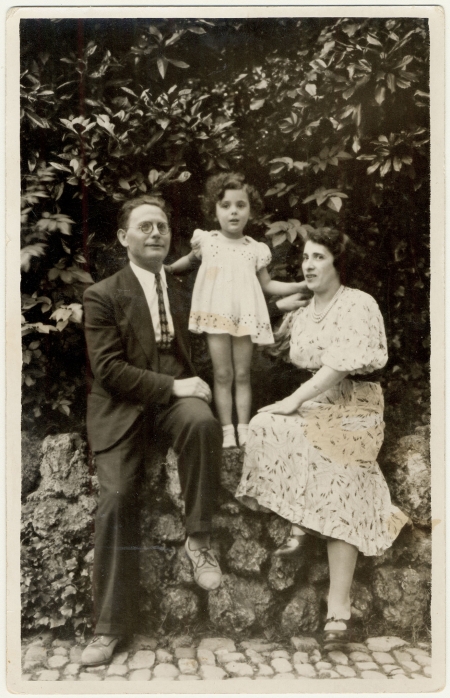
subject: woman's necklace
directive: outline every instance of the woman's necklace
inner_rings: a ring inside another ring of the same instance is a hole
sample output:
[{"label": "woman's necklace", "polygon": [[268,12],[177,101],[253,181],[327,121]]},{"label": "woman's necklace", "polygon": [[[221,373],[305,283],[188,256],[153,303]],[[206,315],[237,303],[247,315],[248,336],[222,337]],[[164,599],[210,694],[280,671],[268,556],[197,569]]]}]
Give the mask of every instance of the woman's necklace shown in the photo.
[{"label": "woman's necklace", "polygon": [[314,322],[318,323],[322,321],[328,313],[344,290],[344,286],[342,284],[336,292],[328,304],[325,308],[320,314],[315,311],[315,298],[312,306],[312,310],[311,315]]}]

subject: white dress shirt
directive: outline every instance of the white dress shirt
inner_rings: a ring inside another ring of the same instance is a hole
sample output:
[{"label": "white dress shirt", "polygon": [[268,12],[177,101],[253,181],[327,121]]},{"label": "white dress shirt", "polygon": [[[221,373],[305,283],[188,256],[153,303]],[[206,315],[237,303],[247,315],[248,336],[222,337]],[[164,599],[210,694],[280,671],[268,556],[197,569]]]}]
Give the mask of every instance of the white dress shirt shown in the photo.
[{"label": "white dress shirt", "polygon": [[[159,315],[158,298],[156,287],[155,274],[140,267],[130,261],[130,267],[136,276],[142,287],[145,295],[150,312],[155,335],[156,342],[159,343],[161,339],[160,319]],[[168,322],[169,333],[172,340],[174,337],[174,331],[173,320],[171,315],[167,290],[167,284],[164,267],[162,267],[160,272],[164,303]]]}]

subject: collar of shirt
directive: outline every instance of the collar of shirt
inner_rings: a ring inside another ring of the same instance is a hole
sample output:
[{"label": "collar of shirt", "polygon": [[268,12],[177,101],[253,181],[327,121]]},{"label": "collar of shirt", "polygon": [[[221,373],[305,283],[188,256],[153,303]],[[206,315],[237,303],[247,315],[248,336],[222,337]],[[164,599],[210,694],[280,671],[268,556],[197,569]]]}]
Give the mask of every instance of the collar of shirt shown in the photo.
[{"label": "collar of shirt", "polygon": [[[142,286],[152,290],[155,289],[156,291],[155,273],[142,268],[130,261],[130,266],[140,282]],[[160,272],[161,282],[163,288],[167,289],[167,283],[164,266],[162,266]]]},{"label": "collar of shirt", "polygon": [[[155,340],[158,344],[161,338],[159,310],[155,278],[155,274],[136,265],[130,261],[130,267],[140,283],[144,292],[150,312],[155,335]],[[169,333],[173,339],[175,332],[169,302],[167,288],[167,282],[164,267],[162,267],[160,271],[162,289],[164,302],[169,329]]]}]

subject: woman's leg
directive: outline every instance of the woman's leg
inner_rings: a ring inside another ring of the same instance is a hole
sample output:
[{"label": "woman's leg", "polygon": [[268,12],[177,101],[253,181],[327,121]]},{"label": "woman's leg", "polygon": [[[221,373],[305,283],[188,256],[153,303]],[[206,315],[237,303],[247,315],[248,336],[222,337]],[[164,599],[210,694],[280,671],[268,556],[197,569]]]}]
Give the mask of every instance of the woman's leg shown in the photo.
[{"label": "woman's leg", "polygon": [[238,422],[241,425],[247,425],[250,420],[252,394],[251,390],[250,372],[253,349],[253,344],[249,335],[241,337],[232,337],[232,350],[234,370],[235,388],[235,397]]},{"label": "woman's leg", "polygon": [[331,539],[327,543],[330,578],[330,586],[328,600],[328,610],[327,619],[331,618],[348,620],[351,615],[350,591],[357,559],[358,551],[356,547],[341,540]]},{"label": "woman's leg", "polygon": [[208,347],[213,366],[214,376],[214,398],[219,420],[222,426],[228,425],[232,425],[232,398],[233,366],[231,336],[228,334],[207,334]]}]

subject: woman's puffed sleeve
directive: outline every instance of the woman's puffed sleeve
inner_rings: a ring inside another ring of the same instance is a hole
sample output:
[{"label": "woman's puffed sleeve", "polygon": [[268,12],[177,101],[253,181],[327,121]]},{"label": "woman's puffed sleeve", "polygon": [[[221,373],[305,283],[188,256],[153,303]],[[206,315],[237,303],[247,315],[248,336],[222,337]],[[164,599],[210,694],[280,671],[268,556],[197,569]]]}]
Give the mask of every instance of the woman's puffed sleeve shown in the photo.
[{"label": "woman's puffed sleeve", "polygon": [[262,243],[257,243],[258,247],[257,248],[256,271],[260,271],[263,268],[267,267],[271,261],[272,257],[271,252],[269,248],[266,244]]},{"label": "woman's puffed sleeve", "polygon": [[202,247],[205,241],[209,234],[208,232],[197,228],[194,232],[190,242],[191,242],[191,246],[193,251],[195,255],[198,259],[202,259]]},{"label": "woman's puffed sleeve", "polygon": [[353,294],[343,308],[343,312],[338,314],[335,324],[332,341],[321,356],[322,364],[336,370],[367,374],[382,368],[386,363],[388,359],[386,338],[383,319],[378,306],[374,298],[367,294],[353,289],[347,289]]}]

